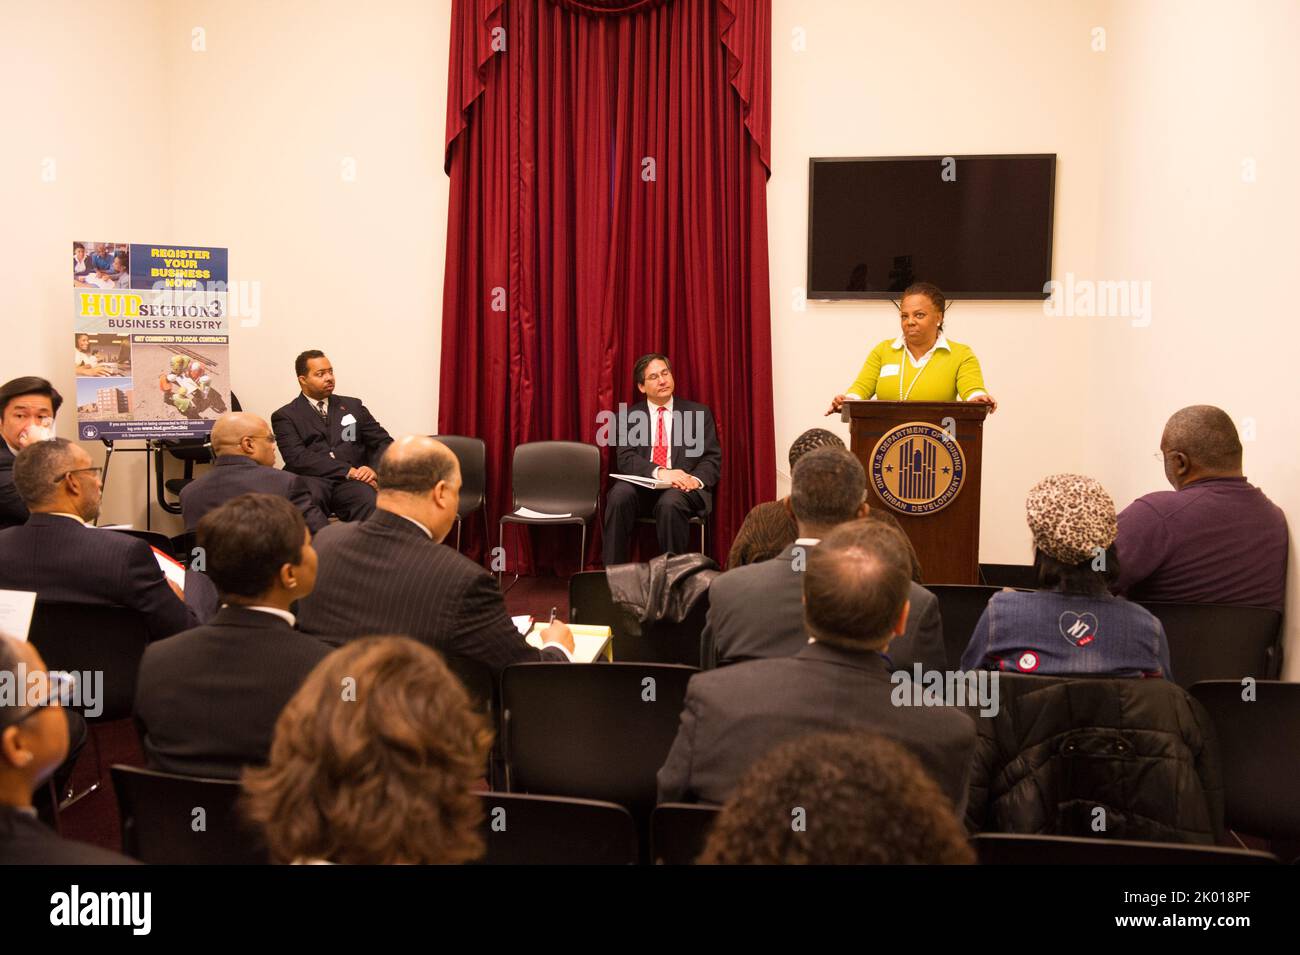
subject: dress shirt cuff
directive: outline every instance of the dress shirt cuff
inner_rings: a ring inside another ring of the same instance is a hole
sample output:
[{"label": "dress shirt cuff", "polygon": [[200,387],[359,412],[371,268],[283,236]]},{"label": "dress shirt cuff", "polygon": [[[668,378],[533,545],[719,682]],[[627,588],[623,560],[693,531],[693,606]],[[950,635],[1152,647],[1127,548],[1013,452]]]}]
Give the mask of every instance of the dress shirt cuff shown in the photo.
[{"label": "dress shirt cuff", "polygon": [[863,400],[861,396],[853,392],[849,392],[844,395],[845,400]]},{"label": "dress shirt cuff", "polygon": [[969,401],[975,398],[975,397],[987,395],[987,392],[983,389],[975,389],[962,400]]},{"label": "dress shirt cuff", "polygon": [[565,646],[557,642],[544,642],[542,646],[542,650],[553,648],[560,650],[564,655],[567,661],[571,663],[574,662],[572,654]]}]

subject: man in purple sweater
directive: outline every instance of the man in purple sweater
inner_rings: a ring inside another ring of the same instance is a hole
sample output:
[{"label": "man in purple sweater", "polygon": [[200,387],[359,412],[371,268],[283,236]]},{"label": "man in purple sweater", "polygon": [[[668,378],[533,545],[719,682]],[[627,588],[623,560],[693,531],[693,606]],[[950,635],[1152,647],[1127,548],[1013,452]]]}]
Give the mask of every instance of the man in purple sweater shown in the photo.
[{"label": "man in purple sweater", "polygon": [[1114,591],[1135,600],[1230,604],[1284,609],[1288,538],[1285,514],[1242,475],[1242,445],[1230,416],[1216,406],[1196,405],[1177,411],[1165,425],[1160,447],[1166,478],[1175,490],[1154,492],[1137,499],[1118,515],[1117,553],[1120,572]]}]

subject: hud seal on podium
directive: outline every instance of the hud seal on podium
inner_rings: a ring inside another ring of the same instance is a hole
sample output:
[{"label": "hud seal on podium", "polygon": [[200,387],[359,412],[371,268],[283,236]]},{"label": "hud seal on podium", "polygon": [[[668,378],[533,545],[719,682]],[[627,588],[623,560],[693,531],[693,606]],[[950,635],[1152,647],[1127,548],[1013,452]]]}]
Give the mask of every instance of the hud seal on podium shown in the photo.
[{"label": "hud seal on podium", "polygon": [[930,514],[941,510],[954,500],[964,483],[965,469],[964,455],[958,443],[943,429],[927,422],[914,421],[895,426],[883,435],[872,450],[869,462],[869,477],[877,493],[887,506],[896,512],[912,515]]}]

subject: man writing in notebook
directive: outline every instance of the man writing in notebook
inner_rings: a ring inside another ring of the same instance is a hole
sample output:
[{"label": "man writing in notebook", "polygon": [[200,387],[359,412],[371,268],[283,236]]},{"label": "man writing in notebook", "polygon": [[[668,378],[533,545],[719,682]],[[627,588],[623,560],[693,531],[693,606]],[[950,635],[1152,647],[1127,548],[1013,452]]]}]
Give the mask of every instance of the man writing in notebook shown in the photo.
[{"label": "man writing in notebook", "polygon": [[603,552],[605,566],[627,562],[637,518],[648,515],[654,516],[659,547],[666,553],[685,553],[689,548],[690,517],[706,515],[711,509],[712,493],[720,475],[721,449],[712,412],[703,404],[674,397],[675,383],[668,357],[655,353],[642,356],[634,366],[633,379],[644,399],[627,408],[621,405],[619,428],[611,429],[613,472],[656,480],[668,486],[656,490],[618,479],[612,480],[606,501]]}]

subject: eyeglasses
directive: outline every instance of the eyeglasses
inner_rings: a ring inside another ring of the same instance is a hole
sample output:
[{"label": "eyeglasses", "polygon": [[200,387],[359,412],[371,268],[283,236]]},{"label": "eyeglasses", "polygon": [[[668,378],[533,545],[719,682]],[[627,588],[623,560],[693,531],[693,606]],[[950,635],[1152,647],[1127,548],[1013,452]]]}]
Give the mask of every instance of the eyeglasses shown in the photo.
[{"label": "eyeglasses", "polygon": [[103,466],[97,466],[78,469],[74,469],[66,472],[61,475],[51,483],[57,484],[63,481],[68,475],[85,472],[92,472],[97,479],[102,479]]},{"label": "eyeglasses", "polygon": [[272,432],[268,432],[266,435],[252,436],[257,440],[263,440],[274,446],[276,445],[276,440]]},{"label": "eyeglasses", "polygon": [[645,380],[651,382],[660,380],[662,378],[666,379],[672,377],[671,371],[666,371],[645,376]]},{"label": "eyeglasses", "polygon": [[27,711],[11,718],[9,713],[0,711],[0,728],[18,725],[40,712],[43,708],[55,705],[62,707],[71,705],[75,699],[77,680],[73,674],[61,671],[51,671],[46,674],[48,691],[45,701],[37,704],[14,708]]}]

